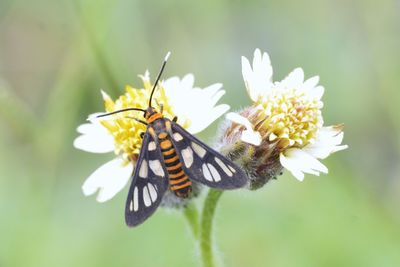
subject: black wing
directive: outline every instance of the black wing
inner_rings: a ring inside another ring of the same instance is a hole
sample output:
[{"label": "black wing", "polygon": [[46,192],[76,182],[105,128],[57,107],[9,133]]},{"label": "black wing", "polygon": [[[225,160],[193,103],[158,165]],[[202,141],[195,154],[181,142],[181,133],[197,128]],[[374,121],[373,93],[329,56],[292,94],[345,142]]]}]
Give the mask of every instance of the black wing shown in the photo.
[{"label": "black wing", "polygon": [[248,181],[246,174],[234,163],[199,140],[173,121],[171,121],[172,135],[172,140],[175,147],[183,164],[182,165],[189,177],[189,178],[213,188],[228,189],[242,188]]},{"label": "black wing", "polygon": [[152,215],[159,205],[168,186],[167,172],[163,160],[158,144],[148,132],[146,132],[143,138],[142,146],[134,173],[126,202],[125,215],[126,224],[131,227],[138,225],[145,221],[148,217]]}]

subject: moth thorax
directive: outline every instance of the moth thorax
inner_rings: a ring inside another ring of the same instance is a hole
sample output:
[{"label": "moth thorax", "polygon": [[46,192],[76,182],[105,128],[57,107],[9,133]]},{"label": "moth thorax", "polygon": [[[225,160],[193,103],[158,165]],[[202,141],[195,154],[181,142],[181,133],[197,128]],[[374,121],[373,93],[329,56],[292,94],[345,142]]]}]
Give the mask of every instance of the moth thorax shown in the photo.
[{"label": "moth thorax", "polygon": [[151,123],[158,119],[163,118],[163,116],[153,108],[151,107],[149,107],[146,111],[145,116],[144,116],[147,122],[147,123]]}]

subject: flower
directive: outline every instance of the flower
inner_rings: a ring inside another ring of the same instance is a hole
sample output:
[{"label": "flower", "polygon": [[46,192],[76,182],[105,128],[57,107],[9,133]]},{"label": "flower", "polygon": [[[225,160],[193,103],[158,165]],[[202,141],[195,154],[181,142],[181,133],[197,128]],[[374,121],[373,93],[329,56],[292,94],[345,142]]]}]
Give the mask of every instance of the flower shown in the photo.
[{"label": "flower", "polygon": [[[340,145],[343,138],[343,125],[324,126],[321,110],[323,106],[321,99],[325,89],[319,83],[319,77],[315,76],[304,81],[304,71],[300,68],[296,68],[286,78],[279,82],[272,82],[273,71],[268,54],[255,49],[252,67],[247,58],[242,57],[242,73],[248,94],[254,103],[238,113],[228,113],[226,118],[233,123],[225,127],[225,133],[222,139],[222,150],[232,158],[242,160],[238,164],[245,164],[249,172],[249,176],[254,178],[253,188],[257,188],[281,172],[283,167],[290,171],[298,180],[302,181],[305,173],[317,175],[328,172],[328,168],[317,159],[323,159],[333,153],[347,148],[347,145]],[[250,156],[251,159],[244,160],[240,155]],[[263,177],[261,183],[258,177]],[[249,162],[253,164],[248,167]]]},{"label": "flower", "polygon": [[[98,119],[92,119],[103,113],[94,113],[89,116],[89,122],[79,126],[77,130],[81,135],[74,140],[74,146],[79,149],[94,153],[103,153],[114,152],[115,158],[101,166],[88,177],[82,187],[84,194],[88,196],[98,192],[97,201],[104,202],[115,196],[127,183],[131,176],[141,148],[141,133],[146,131],[146,126],[132,118],[141,119],[142,113],[137,111],[129,111]],[[225,92],[219,83],[213,84],[203,89],[194,87],[194,77],[191,73],[182,78],[172,77],[159,83],[158,88],[154,93],[153,102],[163,106],[163,116],[171,119],[177,116],[177,122],[192,134],[199,133],[228,110],[229,106],[225,104],[216,105]],[[105,105],[106,112],[110,112],[131,107],[147,108],[152,86],[147,70],[144,75],[140,75],[144,85],[142,89],[137,89],[126,85],[126,93],[114,101],[103,90],[101,92]]]}]

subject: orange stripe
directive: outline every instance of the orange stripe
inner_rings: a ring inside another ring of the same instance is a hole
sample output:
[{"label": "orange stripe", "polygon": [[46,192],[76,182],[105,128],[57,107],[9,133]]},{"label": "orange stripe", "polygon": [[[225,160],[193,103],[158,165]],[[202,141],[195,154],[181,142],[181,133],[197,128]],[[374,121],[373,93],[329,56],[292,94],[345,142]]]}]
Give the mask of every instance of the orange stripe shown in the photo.
[{"label": "orange stripe", "polygon": [[149,127],[149,130],[148,130],[150,134],[154,139],[156,135],[156,134],[153,128],[151,127]]},{"label": "orange stripe", "polygon": [[177,155],[174,157],[169,159],[165,159],[164,162],[168,164],[169,163],[171,163],[177,160],[178,158],[179,160],[178,155]]},{"label": "orange stripe", "polygon": [[160,143],[161,148],[163,149],[167,149],[171,147],[172,145],[171,141],[167,140],[163,141]]},{"label": "orange stripe", "polygon": [[169,174],[169,177],[172,178],[176,178],[181,176],[185,173],[184,172],[182,169],[179,173],[173,174]]},{"label": "orange stripe", "polygon": [[167,133],[166,132],[163,132],[159,133],[158,137],[159,139],[163,139],[167,137]]},{"label": "orange stripe", "polygon": [[162,151],[163,155],[165,155],[166,156],[171,154],[175,152],[175,149],[171,148],[170,150],[163,152]]},{"label": "orange stripe", "polygon": [[154,113],[154,114],[150,116],[147,120],[148,123],[152,123],[153,122],[157,119],[162,118],[162,115],[159,113]]},{"label": "orange stripe", "polygon": [[180,185],[176,185],[171,187],[171,190],[175,190],[173,191],[177,190],[187,187],[191,186],[191,184],[192,184],[190,180],[184,184]]},{"label": "orange stripe", "polygon": [[167,167],[167,170],[170,171],[178,169],[182,167],[182,165],[180,161],[178,164],[177,162],[177,164],[173,166]]},{"label": "orange stripe", "polygon": [[171,180],[169,181],[170,185],[175,185],[185,181],[188,179],[188,175],[187,177],[186,175],[180,179],[176,180]]}]

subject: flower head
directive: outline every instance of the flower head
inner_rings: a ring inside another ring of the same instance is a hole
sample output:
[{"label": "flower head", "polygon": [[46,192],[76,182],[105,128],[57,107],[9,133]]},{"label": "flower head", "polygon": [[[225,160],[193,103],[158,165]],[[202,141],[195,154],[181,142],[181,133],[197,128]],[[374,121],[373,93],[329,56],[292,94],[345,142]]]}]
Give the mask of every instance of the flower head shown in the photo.
[{"label": "flower head", "polygon": [[347,145],[340,145],[343,138],[342,125],[324,127],[323,119],[321,110],[323,106],[321,99],[325,89],[319,83],[318,75],[304,81],[304,71],[300,68],[293,70],[286,78],[279,82],[272,82],[272,76],[273,72],[268,54],[255,49],[252,67],[246,58],[242,56],[242,72],[248,94],[253,101],[252,105],[238,113],[228,113],[227,118],[233,122],[226,127],[224,140],[228,140],[223,145],[226,152],[231,154],[244,153],[252,158],[253,165],[249,175],[255,177],[263,177],[263,183],[258,180],[256,186],[261,185],[281,172],[282,167],[286,168],[299,180],[304,180],[304,173],[319,175],[320,171],[327,174],[328,170],[318,159],[322,159],[335,152],[347,148]]},{"label": "flower head", "polygon": [[[114,152],[116,158],[101,166],[87,178],[82,188],[85,195],[91,195],[98,192],[97,201],[102,202],[109,200],[125,186],[131,175],[141,148],[141,133],[146,131],[146,126],[134,119],[142,119],[143,113],[139,111],[128,111],[130,112],[119,113],[100,119],[95,119],[100,113],[96,113],[89,116],[89,123],[82,124],[77,130],[81,135],[74,140],[74,146],[79,149],[94,153],[101,153]],[[222,88],[222,84],[213,84],[203,89],[194,87],[194,78],[192,74],[188,74],[182,78],[173,77],[159,83],[152,100],[163,108],[163,116],[171,119],[177,116],[179,124],[193,134],[201,131],[226,112],[230,107],[224,104],[216,105],[225,92]],[[113,101],[109,95],[101,91],[107,113],[126,108],[136,107],[147,109],[152,87],[148,71],[143,75],[139,76],[144,84],[143,88],[137,89],[127,85],[125,94]]]}]

